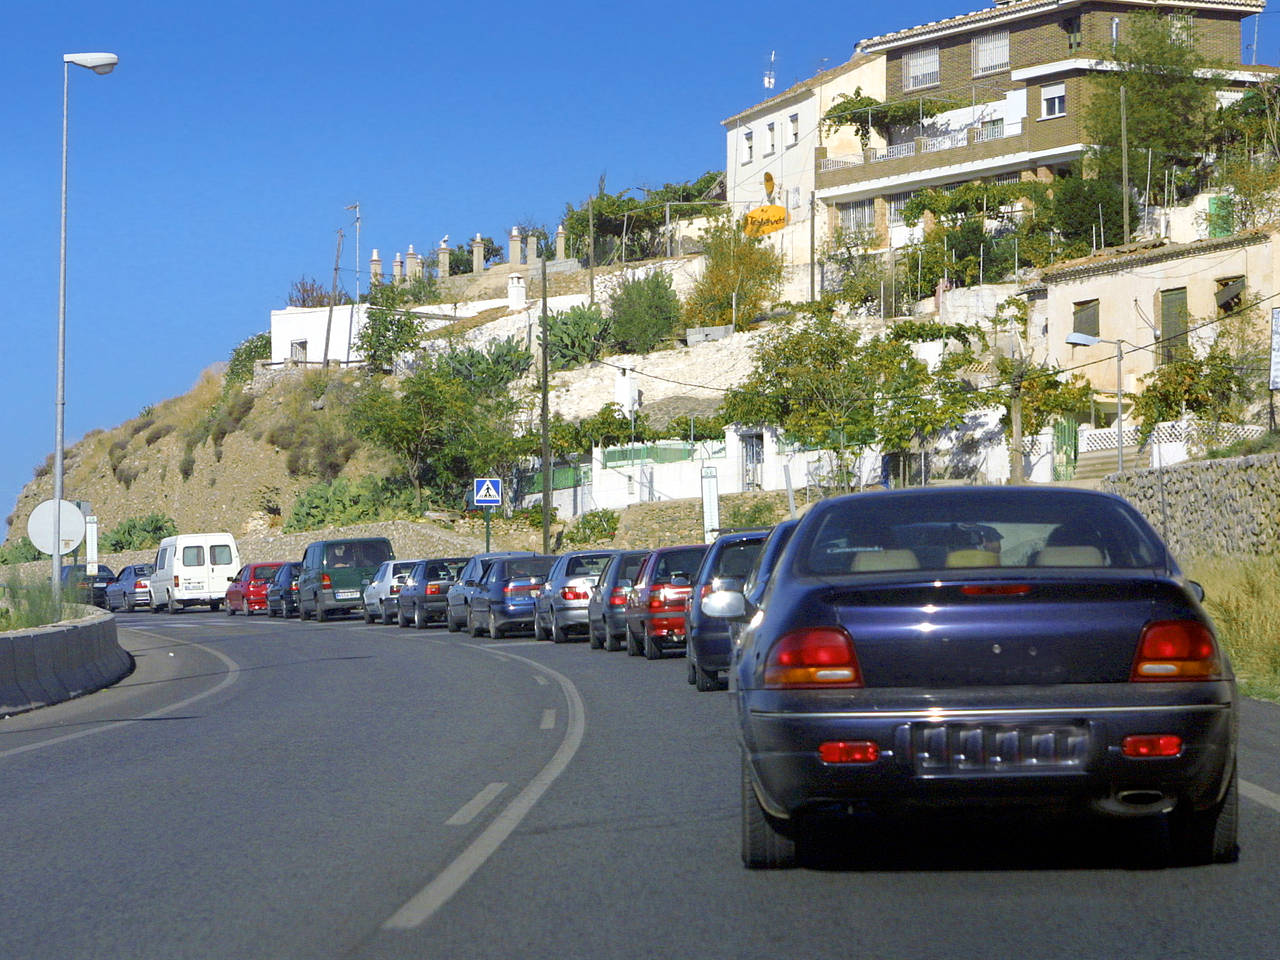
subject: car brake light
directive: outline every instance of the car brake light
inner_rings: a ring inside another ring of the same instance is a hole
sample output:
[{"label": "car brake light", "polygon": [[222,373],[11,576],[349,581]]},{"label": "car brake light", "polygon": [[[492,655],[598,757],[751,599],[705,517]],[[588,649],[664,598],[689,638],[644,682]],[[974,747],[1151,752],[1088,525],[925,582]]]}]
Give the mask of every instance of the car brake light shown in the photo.
[{"label": "car brake light", "polygon": [[1183,741],[1178,735],[1136,735],[1125,737],[1122,743],[1122,749],[1125,756],[1135,758],[1162,757],[1175,757],[1181,753]]},{"label": "car brake light", "polygon": [[961,587],[961,594],[967,596],[1023,596],[1030,593],[1032,587],[1028,584],[970,584]]},{"label": "car brake light", "polygon": [[878,744],[872,741],[833,741],[825,742],[819,746],[819,755],[824,763],[873,763],[877,761],[879,756]]},{"label": "car brake light", "polygon": [[392,595],[397,595],[401,590],[401,585],[393,583],[390,587],[389,592]]},{"label": "car brake light", "polygon": [[291,584],[289,589],[294,592],[298,591],[298,586],[296,582],[295,582]]},{"label": "car brake light", "polygon": [[139,590],[146,589],[147,584],[143,581],[135,581],[134,586],[134,590]]},{"label": "car brake light", "polygon": [[540,584],[513,584],[507,583],[503,589],[504,594],[509,595],[516,593],[532,593],[536,594],[539,590]]},{"label": "car brake light", "polygon": [[173,578],[173,584],[174,588],[178,588],[180,584],[179,577],[176,573]]},{"label": "car brake light", "polygon": [[424,594],[429,595],[439,595],[440,591],[440,585],[433,583],[429,583],[424,588]]},{"label": "car brake light", "polygon": [[562,599],[568,601],[587,600],[589,595],[583,590],[573,587],[564,587],[561,591]]},{"label": "car brake light", "polygon": [[1131,674],[1131,681],[1200,680],[1221,680],[1222,672],[1221,658],[1213,634],[1205,624],[1193,620],[1169,620],[1150,623],[1143,630]]},{"label": "car brake light", "polygon": [[768,687],[793,687],[862,686],[862,679],[852,639],[844,629],[837,627],[811,627],[793,631],[780,638],[771,649],[765,664],[764,681]]},{"label": "car brake light", "polygon": [[329,574],[323,573],[321,576],[321,585],[322,589],[332,589],[332,583]]},{"label": "car brake light", "polygon": [[627,601],[626,591],[624,588],[614,587],[609,602],[610,606],[625,606]]}]

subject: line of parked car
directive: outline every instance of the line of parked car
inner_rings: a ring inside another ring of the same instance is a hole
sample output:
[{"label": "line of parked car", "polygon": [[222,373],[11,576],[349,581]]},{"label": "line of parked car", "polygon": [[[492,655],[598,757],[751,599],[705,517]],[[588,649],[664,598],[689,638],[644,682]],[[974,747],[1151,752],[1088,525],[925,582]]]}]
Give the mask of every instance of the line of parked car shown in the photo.
[{"label": "line of parked car", "polygon": [[[1237,855],[1238,787],[1236,756],[1238,705],[1234,675],[1201,602],[1204,590],[1184,576],[1155,529],[1121,497],[1084,490],[1013,487],[887,491],[830,498],[767,530],[726,531],[712,543],[642,550],[587,549],[551,556],[511,551],[411,560],[396,559],[386,538],[316,541],[298,563],[252,563],[224,576],[220,593],[197,594],[198,570],[229,537],[162,544],[147,592],[152,609],[202,602],[228,611],[322,620],[355,612],[367,621],[500,637],[520,631],[555,643],[586,639],[591,647],[654,659],[685,652],[688,682],[701,692],[734,686],[741,756],[741,857],[749,868],[790,866],[820,846],[833,821],[856,833],[866,813],[977,805],[1083,809],[1115,818],[1164,819],[1167,848],[1177,863],[1231,862]],[[143,566],[101,587],[107,605],[138,605]],[[101,580],[72,573],[79,588],[97,593]]]}]

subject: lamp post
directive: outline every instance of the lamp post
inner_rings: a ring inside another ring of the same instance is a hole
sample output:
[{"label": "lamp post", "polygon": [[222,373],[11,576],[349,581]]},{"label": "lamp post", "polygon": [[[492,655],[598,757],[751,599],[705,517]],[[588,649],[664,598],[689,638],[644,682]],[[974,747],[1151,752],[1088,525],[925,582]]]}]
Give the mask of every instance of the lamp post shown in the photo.
[{"label": "lamp post", "polygon": [[65,325],[66,303],[67,202],[69,66],[73,64],[89,69],[98,74],[109,74],[119,61],[115,54],[102,52],[64,54],[64,87],[62,121],[60,257],[58,304],[57,359],[55,406],[54,485],[53,498],[55,502],[53,526],[52,588],[55,609],[61,610],[61,504],[63,493],[63,460],[65,393]]},{"label": "lamp post", "polygon": [[1090,346],[1100,343],[1114,344],[1116,348],[1116,363],[1117,367],[1116,382],[1116,411],[1117,471],[1122,473],[1124,465],[1123,456],[1123,419],[1122,414],[1123,392],[1122,367],[1124,339],[1108,339],[1077,332],[1067,334],[1066,343],[1073,346]]}]

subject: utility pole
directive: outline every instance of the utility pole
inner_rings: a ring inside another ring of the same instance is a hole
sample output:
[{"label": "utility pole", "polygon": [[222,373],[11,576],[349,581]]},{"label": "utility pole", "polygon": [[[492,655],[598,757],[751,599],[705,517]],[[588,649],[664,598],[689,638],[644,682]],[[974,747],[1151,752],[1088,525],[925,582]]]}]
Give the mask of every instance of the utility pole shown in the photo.
[{"label": "utility pole", "polygon": [[358,201],[344,208],[345,210],[355,210],[355,295],[350,318],[348,334],[348,342],[347,355],[350,356],[356,318],[360,301],[360,231],[361,227],[360,206]]},{"label": "utility pole", "polygon": [[1021,395],[1022,387],[1021,370],[1014,373],[1010,408],[1012,443],[1011,469],[1012,469],[1011,483],[1017,485],[1023,484],[1025,480],[1023,457],[1022,411],[1022,400]]},{"label": "utility pole", "polygon": [[816,192],[811,190],[810,202],[809,261],[809,293],[810,301],[816,301],[816,196]]},{"label": "utility pole", "polygon": [[1122,244],[1128,242],[1130,230],[1129,213],[1129,176],[1126,103],[1126,86],[1120,85],[1120,109],[1122,152],[1122,171],[1123,193],[1122,199],[1123,219],[1123,231]]},{"label": "utility pole", "polygon": [[541,308],[540,329],[542,342],[541,375],[541,443],[542,465],[542,528],[543,554],[551,553],[550,528],[552,505],[552,476],[549,428],[549,326],[547,306],[547,285],[545,249],[541,258]]},{"label": "utility pole", "polygon": [[329,352],[334,304],[338,285],[343,236],[343,232],[340,228],[337,232],[337,241],[330,302],[327,317],[325,343],[322,367],[327,370],[329,363]]}]

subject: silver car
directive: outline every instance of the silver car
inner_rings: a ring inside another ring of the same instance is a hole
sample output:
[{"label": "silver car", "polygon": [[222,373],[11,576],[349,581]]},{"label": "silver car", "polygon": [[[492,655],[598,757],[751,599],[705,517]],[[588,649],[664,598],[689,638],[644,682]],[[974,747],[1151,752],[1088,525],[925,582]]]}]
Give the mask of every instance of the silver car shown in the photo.
[{"label": "silver car", "polygon": [[567,642],[574,633],[586,639],[589,631],[588,610],[592,590],[604,568],[619,551],[598,549],[566,553],[557,558],[535,603],[534,626],[535,638],[539,640],[551,639],[558,643]]},{"label": "silver car", "polygon": [[366,582],[364,587],[362,613],[366,623],[373,623],[376,617],[384,624],[390,624],[395,620],[398,612],[398,595],[410,572],[419,560],[385,560],[378,568],[372,580]]},{"label": "silver car", "polygon": [[105,589],[105,600],[107,609],[111,611],[117,610],[132,611],[138,607],[147,607],[150,603],[150,580],[154,567],[150,564],[138,564],[125,567],[114,580],[109,583]]}]

